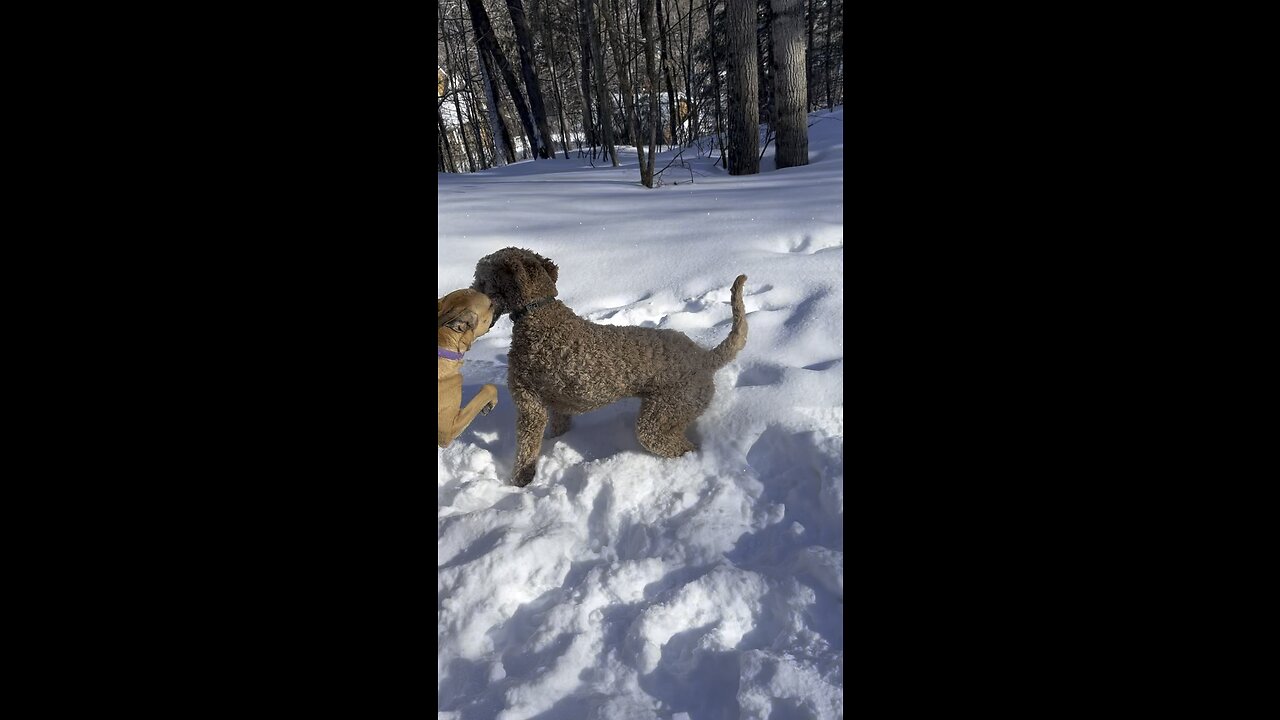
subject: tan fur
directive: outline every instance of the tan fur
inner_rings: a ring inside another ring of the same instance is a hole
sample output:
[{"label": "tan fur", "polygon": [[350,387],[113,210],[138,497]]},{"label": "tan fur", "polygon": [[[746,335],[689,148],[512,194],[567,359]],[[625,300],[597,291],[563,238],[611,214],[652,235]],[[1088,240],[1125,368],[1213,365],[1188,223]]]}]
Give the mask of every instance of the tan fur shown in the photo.
[{"label": "tan fur", "polygon": [[[597,325],[577,316],[563,303],[553,300],[535,308],[514,323],[508,373],[509,386],[517,412],[517,447],[513,483],[521,487],[533,480],[544,431],[550,421],[552,438],[570,429],[572,415],[600,408],[626,397],[643,398],[636,429],[639,442],[652,453],[672,458],[697,448],[684,435],[685,431],[709,405],[714,392],[713,372],[732,360],[745,344],[747,332],[742,296],[746,276],[737,276],[732,288],[733,325],[728,337],[714,350],[703,349],[686,336],[673,330]],[[498,314],[512,313],[538,299],[557,295],[558,267],[548,259],[524,249],[505,248],[478,261],[473,287],[491,298]]]},{"label": "tan fur", "polygon": [[[438,347],[461,353],[467,352],[476,339],[486,333],[495,321],[492,304],[485,295],[469,288],[452,292],[438,300]],[[486,414],[496,406],[498,398],[495,385],[485,384],[466,406],[460,408],[462,396],[462,378],[460,371],[464,360],[454,360],[438,357],[438,447],[446,447],[473,421],[478,413]]]}]

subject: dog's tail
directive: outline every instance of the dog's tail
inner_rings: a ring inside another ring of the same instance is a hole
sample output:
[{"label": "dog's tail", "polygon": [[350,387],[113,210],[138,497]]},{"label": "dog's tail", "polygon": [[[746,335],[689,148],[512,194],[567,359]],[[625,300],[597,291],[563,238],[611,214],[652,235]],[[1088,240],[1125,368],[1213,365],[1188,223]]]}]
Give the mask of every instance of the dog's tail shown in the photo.
[{"label": "dog's tail", "polygon": [[740,275],[735,279],[731,292],[732,314],[732,328],[727,338],[719,345],[711,351],[713,366],[717,368],[721,367],[732,361],[745,345],[748,331],[743,300],[743,287],[747,278],[745,275]]}]

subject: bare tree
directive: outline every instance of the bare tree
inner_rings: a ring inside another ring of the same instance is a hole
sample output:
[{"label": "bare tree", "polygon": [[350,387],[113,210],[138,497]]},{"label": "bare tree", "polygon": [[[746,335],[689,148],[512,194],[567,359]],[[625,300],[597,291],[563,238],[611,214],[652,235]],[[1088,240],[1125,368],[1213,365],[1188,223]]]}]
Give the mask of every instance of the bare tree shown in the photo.
[{"label": "bare tree", "polygon": [[757,82],[758,100],[760,108],[760,122],[767,126],[770,135],[772,134],[774,125],[773,105],[772,54],[772,11],[770,7],[770,0],[757,0],[757,57],[758,67]]},{"label": "bare tree", "polygon": [[776,133],[776,165],[778,169],[808,164],[808,150],[805,71],[805,49],[803,33],[803,0],[770,0],[773,17],[771,34],[772,44],[771,60],[774,90],[773,127]]},{"label": "bare tree", "polygon": [[437,152],[438,156],[438,170],[446,172],[456,172],[456,168],[446,129],[442,117],[440,110],[440,104],[438,101],[437,108],[438,130],[439,131]]},{"label": "bare tree", "polygon": [[[670,123],[670,135],[664,144],[677,144],[678,124],[678,111],[671,67],[672,63],[668,40],[669,26],[662,0],[657,0],[656,11],[658,26],[658,33],[661,39],[661,64],[663,77],[668,98],[668,112]],[[651,83],[652,88],[655,94],[658,86]],[[644,15],[643,4],[644,0],[640,0],[642,4],[641,16]]]},{"label": "bare tree", "polygon": [[694,0],[689,0],[689,11],[687,15],[687,37],[685,45],[685,72],[686,100],[689,105],[689,123],[690,131],[688,139],[690,143],[698,140],[699,126],[698,107],[695,97],[693,86],[694,65],[693,60],[693,34]]},{"label": "bare tree", "polygon": [[[481,0],[467,0],[468,9],[471,15],[472,24],[482,56],[486,56],[495,64],[508,89],[522,124],[532,152],[536,157],[538,148],[534,143],[537,136],[532,117],[521,93],[520,85],[509,63],[497,42],[490,19]],[[487,65],[491,82],[494,80],[494,67]]]},{"label": "bare tree", "polygon": [[590,36],[588,28],[589,6],[585,11],[583,7],[583,0],[576,0],[576,13],[578,21],[578,27],[581,73],[580,81],[582,98],[582,123],[585,141],[594,148],[597,142],[592,114],[591,63],[592,50]]},{"label": "bare tree", "polygon": [[655,185],[654,171],[656,150],[655,143],[661,121],[658,94],[659,76],[655,57],[658,41],[655,26],[655,0],[639,0],[641,25],[645,41],[645,65],[647,78],[650,90],[649,95],[649,150],[646,168],[644,154],[641,155],[640,165],[642,184],[652,189]]},{"label": "bare tree", "polygon": [[717,59],[717,55],[720,50],[719,45],[716,40],[717,35],[714,26],[714,14],[717,0],[707,0],[706,9],[708,20],[708,31],[709,35],[713,96],[715,132],[720,156],[719,161],[726,161],[726,156],[724,144],[724,125],[721,110],[721,99],[722,93]]},{"label": "bare tree", "polygon": [[533,115],[534,125],[527,129],[534,134],[535,148],[534,157],[548,158],[554,156],[554,149],[551,145],[553,137],[547,120],[545,105],[533,53],[533,45],[530,31],[522,0],[506,0],[516,37],[523,77]]},{"label": "bare tree", "polygon": [[833,24],[833,6],[834,0],[827,0],[827,20],[824,53],[824,69],[826,89],[826,97],[828,110],[833,109],[832,90],[831,63],[831,37]]},{"label": "bare tree", "polygon": [[726,56],[728,88],[728,123],[729,145],[728,168],[731,175],[757,174],[759,170],[759,118],[757,62],[757,0],[726,0]]},{"label": "bare tree", "polygon": [[[446,78],[446,93],[452,94],[455,115],[458,123],[461,140],[471,172],[475,172],[477,167],[467,135],[465,117],[463,113],[460,98],[465,81],[465,75],[462,83],[452,82],[452,78]],[[438,0],[437,0],[440,28],[444,42],[447,62],[453,63],[453,54],[445,16]]]},{"label": "bare tree", "polygon": [[[565,122],[564,107],[565,102],[561,92],[557,69],[559,58],[556,53],[554,42],[554,31],[545,7],[551,0],[542,0],[536,5],[531,5],[531,11],[536,20],[534,25],[541,28],[547,68],[552,82],[553,97],[555,101],[559,122],[561,138],[565,159],[569,159],[569,150],[568,143],[569,133]],[[550,153],[554,158],[554,144],[551,142]]]},{"label": "bare tree", "polygon": [[472,128],[476,137],[476,148],[477,160],[481,169],[486,169],[491,166],[488,150],[492,146],[496,156],[496,143],[486,142],[484,127],[477,119],[482,116],[479,99],[475,87],[470,63],[471,51],[468,44],[465,30],[464,3],[459,0],[458,5],[457,31],[460,39],[462,61],[465,74],[464,81],[468,92],[469,104],[469,116],[472,121]]},{"label": "bare tree", "polygon": [[594,0],[582,0],[586,10],[586,17],[589,28],[591,51],[596,78],[597,110],[599,116],[603,146],[610,156],[613,167],[619,167],[619,161],[614,143],[612,128],[612,114],[610,108],[604,63],[604,54],[597,24],[594,15]]},{"label": "bare tree", "polygon": [[617,17],[610,17],[607,5],[602,1],[601,19],[606,26],[612,48],[621,88],[628,136],[633,139],[637,149],[639,163],[642,170],[642,180],[645,164],[645,151],[638,127],[638,116],[627,54],[618,25]]},{"label": "bare tree", "polygon": [[806,66],[805,70],[806,76],[806,93],[805,108],[806,112],[812,109],[810,97],[813,85],[812,68],[814,54],[813,47],[814,23],[815,17],[814,0],[807,0],[807,31],[806,54]]},{"label": "bare tree", "polygon": [[481,61],[481,73],[495,149],[495,165],[503,165],[515,161],[513,144],[509,132],[501,119],[500,102],[500,96],[493,80],[493,67],[494,63],[489,53],[481,49],[480,53]]}]

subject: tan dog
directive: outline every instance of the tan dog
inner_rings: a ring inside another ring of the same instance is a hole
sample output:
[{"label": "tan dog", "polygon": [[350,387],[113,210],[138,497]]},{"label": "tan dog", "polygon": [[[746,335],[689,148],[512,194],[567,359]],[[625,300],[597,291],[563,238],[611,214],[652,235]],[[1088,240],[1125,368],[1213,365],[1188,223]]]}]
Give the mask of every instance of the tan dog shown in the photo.
[{"label": "tan dog", "polygon": [[450,293],[438,301],[438,445],[443,448],[449,445],[475,418],[478,413],[486,414],[496,406],[498,398],[495,385],[485,384],[465,407],[461,407],[462,393],[462,377],[460,373],[464,355],[477,338],[488,332],[495,320],[490,299],[482,293],[468,289],[461,289]]}]

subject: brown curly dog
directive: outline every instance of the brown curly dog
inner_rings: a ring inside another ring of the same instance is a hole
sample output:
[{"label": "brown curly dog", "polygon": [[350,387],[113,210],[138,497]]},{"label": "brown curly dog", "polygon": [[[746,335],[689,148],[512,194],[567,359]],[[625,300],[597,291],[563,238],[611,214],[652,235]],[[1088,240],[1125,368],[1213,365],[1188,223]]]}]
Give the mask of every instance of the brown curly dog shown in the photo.
[{"label": "brown curly dog", "polygon": [[685,431],[708,406],[714,394],[714,372],[732,360],[746,343],[747,329],[742,293],[746,275],[738,276],[732,286],[732,328],[727,338],[712,351],[700,347],[686,336],[673,330],[597,325],[579,317],[556,299],[558,268],[552,261],[523,248],[505,248],[478,261],[472,288],[488,296],[494,304],[494,319],[507,312],[513,319],[513,337],[509,353],[508,384],[517,413],[514,484],[521,487],[533,481],[543,434],[550,420],[550,438],[568,431],[573,415],[597,409],[629,396],[643,399],[636,426],[637,438],[646,449],[662,457],[676,457],[697,448],[685,437]]}]

